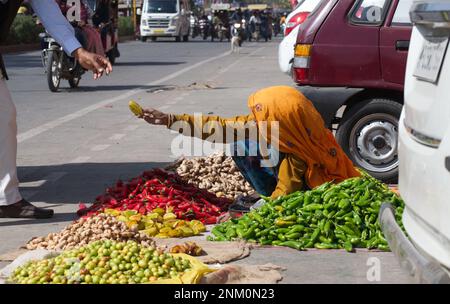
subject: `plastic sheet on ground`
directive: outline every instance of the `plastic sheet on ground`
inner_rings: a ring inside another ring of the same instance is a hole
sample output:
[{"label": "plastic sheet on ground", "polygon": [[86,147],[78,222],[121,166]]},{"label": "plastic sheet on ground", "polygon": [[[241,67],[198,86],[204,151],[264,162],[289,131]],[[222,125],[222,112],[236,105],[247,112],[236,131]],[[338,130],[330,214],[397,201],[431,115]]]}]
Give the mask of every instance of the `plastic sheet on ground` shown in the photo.
[{"label": "plastic sheet on ground", "polygon": [[282,280],[282,276],[280,272],[285,268],[271,264],[266,264],[264,265],[226,265],[216,271],[205,276],[200,282],[203,284],[274,284]]},{"label": "plastic sheet on ground", "polygon": [[201,238],[187,238],[179,239],[173,238],[163,239],[153,238],[158,247],[163,247],[169,249],[176,245],[182,244],[187,241],[192,241],[202,248],[206,255],[195,257],[202,262],[206,264],[222,264],[237,260],[239,260],[249,256],[252,248],[252,245],[243,241],[227,242],[213,242],[204,240],[204,236]]},{"label": "plastic sheet on ground", "polygon": [[[163,279],[159,280],[153,283],[160,284],[196,284],[200,282],[206,273],[207,274],[217,270],[209,267],[194,257],[181,253],[179,254],[173,254],[173,256],[187,259],[191,262],[192,268],[177,278]],[[25,264],[30,261],[34,261],[51,258],[59,255],[60,252],[46,250],[44,249],[37,249],[25,253],[16,258],[11,264],[0,270],[0,284],[4,284],[7,283],[7,279],[11,276],[16,268]]]}]

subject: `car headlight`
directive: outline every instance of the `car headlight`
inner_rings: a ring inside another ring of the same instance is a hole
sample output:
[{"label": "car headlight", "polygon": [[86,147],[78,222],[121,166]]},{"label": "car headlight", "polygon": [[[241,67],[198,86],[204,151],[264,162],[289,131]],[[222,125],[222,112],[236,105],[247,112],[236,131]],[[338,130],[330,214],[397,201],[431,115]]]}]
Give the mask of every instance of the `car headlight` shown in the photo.
[{"label": "car headlight", "polygon": [[238,29],[241,27],[241,24],[237,23],[235,23],[234,26],[237,30]]}]

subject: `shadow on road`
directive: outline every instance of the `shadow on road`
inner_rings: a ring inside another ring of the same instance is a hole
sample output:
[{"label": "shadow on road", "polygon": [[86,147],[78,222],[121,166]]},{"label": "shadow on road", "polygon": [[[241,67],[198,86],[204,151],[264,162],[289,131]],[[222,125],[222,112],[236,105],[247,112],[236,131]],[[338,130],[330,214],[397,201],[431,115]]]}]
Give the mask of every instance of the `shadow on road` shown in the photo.
[{"label": "shadow on road", "polygon": [[[65,164],[45,166],[22,166],[18,167],[19,182],[23,183],[38,182],[34,185],[28,185],[19,188],[23,197],[34,202],[44,202],[47,204],[55,205],[77,204],[81,202],[89,203],[93,202],[98,195],[103,194],[106,188],[114,185],[117,180],[127,181],[139,175],[144,171],[157,167],[163,168],[170,164],[166,162],[136,162],[134,163],[87,163]],[[57,180],[52,180],[52,176],[57,176]]]},{"label": "shadow on road", "polygon": [[136,84],[124,85],[110,85],[88,86],[84,86],[81,82],[80,87],[73,89],[68,86],[66,87],[61,87],[59,91],[55,94],[62,93],[73,93],[86,92],[109,91],[126,91],[135,89],[150,90],[155,90],[162,89],[167,86],[149,85]]},{"label": "shadow on road", "polygon": [[50,219],[17,219],[9,220],[2,222],[0,222],[0,227],[16,226],[21,225],[43,224],[47,224],[72,221],[76,220],[78,217],[76,214],[71,212],[72,213],[55,213],[54,217]]},{"label": "shadow on road", "polygon": [[186,62],[184,61],[172,62],[162,61],[164,62],[154,61],[134,62],[119,62],[121,61],[114,63],[114,66],[157,66],[176,65],[185,64]]},{"label": "shadow on road", "polygon": [[42,67],[42,63],[41,58],[40,56],[36,56],[36,54],[30,55],[26,55],[18,54],[20,55],[11,54],[9,55],[4,55],[4,60],[7,68],[29,68]]}]

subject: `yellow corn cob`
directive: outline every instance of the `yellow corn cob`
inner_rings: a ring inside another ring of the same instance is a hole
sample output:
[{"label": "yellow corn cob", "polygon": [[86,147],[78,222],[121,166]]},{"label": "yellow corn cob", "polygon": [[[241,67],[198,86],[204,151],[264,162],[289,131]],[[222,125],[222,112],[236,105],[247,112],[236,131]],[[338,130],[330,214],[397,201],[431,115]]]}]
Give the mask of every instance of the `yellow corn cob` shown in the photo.
[{"label": "yellow corn cob", "polygon": [[141,106],[137,103],[135,101],[131,100],[130,102],[129,100],[129,108],[134,115],[138,116],[142,116],[143,114],[143,110]]}]

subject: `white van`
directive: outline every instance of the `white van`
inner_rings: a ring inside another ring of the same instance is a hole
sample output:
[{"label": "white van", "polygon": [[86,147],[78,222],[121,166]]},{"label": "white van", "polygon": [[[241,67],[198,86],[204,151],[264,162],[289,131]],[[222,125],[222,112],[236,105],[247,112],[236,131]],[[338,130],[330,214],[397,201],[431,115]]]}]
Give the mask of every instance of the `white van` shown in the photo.
[{"label": "white van", "polygon": [[405,80],[404,105],[399,122],[399,187],[400,193],[405,202],[405,208],[403,214],[403,225],[408,235],[408,239],[396,225],[389,207],[384,205],[380,211],[380,222],[391,249],[399,258],[401,262],[419,282],[438,283],[450,283],[450,107],[450,50],[449,46],[450,34],[450,1],[446,0],[415,1],[410,13],[414,26],[410,43]]},{"label": "white van", "polygon": [[140,34],[141,40],[145,42],[149,37],[153,42],[159,37],[175,37],[176,41],[188,41],[190,28],[190,17],[189,0],[144,0],[143,3],[141,15]]}]

